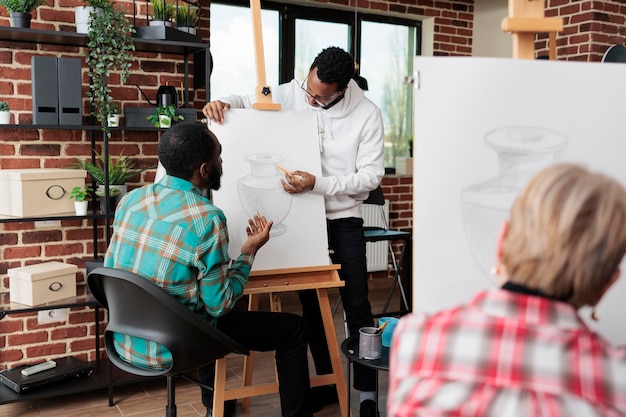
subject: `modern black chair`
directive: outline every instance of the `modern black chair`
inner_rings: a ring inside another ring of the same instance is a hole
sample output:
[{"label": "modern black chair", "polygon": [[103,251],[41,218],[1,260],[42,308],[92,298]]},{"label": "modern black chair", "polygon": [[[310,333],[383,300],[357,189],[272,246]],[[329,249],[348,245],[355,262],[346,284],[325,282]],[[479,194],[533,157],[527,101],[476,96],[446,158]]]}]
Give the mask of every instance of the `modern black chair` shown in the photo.
[{"label": "modern black chair", "polygon": [[[379,206],[383,227],[364,226],[364,235],[366,242],[376,242],[387,241],[392,262],[391,265],[394,279],[386,301],[381,314],[374,314],[379,317],[388,314],[387,311],[396,286],[398,286],[400,291],[403,310],[394,313],[397,314],[402,314],[410,311],[402,282],[402,270],[406,248],[412,237],[412,233],[408,231],[394,230],[390,229],[384,212],[385,200],[382,188],[380,184],[375,190],[371,191],[364,203]],[[393,243],[401,240],[402,244],[399,257],[396,257],[393,247]]]},{"label": "modern black chair", "polygon": [[614,63],[626,63],[626,46],[616,44],[609,47],[602,58],[601,62]]},{"label": "modern black chair", "polygon": [[[167,398],[166,417],[176,417],[175,390],[174,378],[180,376],[202,385],[199,381],[185,375],[232,352],[248,355],[249,351],[203,320],[177,300],[151,281],[133,273],[112,268],[101,267],[93,270],[88,276],[88,285],[95,298],[108,312],[108,324],[104,333],[105,347],[110,361],[117,367],[131,374],[142,376],[167,376]],[[167,370],[153,370],[136,367],[120,358],[114,347],[113,331],[154,341],[164,345],[172,354],[173,363]]]},{"label": "modern black chair", "polygon": [[[393,282],[381,313],[375,313],[373,317],[381,317],[389,315],[402,315],[410,312],[410,310],[402,281],[402,277],[405,253],[408,244],[412,238],[412,233],[407,231],[395,230],[390,229],[387,220],[385,212],[385,200],[382,188],[380,184],[375,190],[371,191],[364,203],[378,206],[381,218],[382,227],[364,226],[364,237],[366,242],[388,242],[388,247],[391,258],[391,265],[393,276]],[[390,303],[396,286],[399,287],[401,298],[401,309],[397,311],[387,312]],[[399,257],[396,257],[393,247],[393,243],[401,240],[402,244]],[[344,328],[346,337],[350,336],[344,310]],[[333,308],[333,315],[335,314],[341,302],[340,297]]]}]

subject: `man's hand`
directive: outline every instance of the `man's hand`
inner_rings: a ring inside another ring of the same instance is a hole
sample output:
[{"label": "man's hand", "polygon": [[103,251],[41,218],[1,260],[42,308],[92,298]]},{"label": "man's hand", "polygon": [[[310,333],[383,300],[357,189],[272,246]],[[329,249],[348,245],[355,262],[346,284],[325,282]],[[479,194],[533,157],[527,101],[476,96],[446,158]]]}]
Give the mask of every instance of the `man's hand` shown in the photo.
[{"label": "man's hand", "polygon": [[266,218],[257,213],[253,218],[248,220],[248,225],[246,228],[248,239],[242,244],[241,253],[245,255],[256,255],[256,253],[263,245],[269,241],[270,231],[274,221],[267,221]]},{"label": "man's hand", "polygon": [[214,121],[220,124],[224,122],[224,112],[231,108],[230,104],[222,102],[217,100],[206,103],[202,110],[203,114],[210,120]]},{"label": "man's hand", "polygon": [[281,178],[281,183],[284,190],[285,191],[290,194],[295,194],[309,191],[314,188],[315,182],[316,177],[308,172],[302,171],[297,170],[292,172],[285,173],[285,177],[286,181]]}]

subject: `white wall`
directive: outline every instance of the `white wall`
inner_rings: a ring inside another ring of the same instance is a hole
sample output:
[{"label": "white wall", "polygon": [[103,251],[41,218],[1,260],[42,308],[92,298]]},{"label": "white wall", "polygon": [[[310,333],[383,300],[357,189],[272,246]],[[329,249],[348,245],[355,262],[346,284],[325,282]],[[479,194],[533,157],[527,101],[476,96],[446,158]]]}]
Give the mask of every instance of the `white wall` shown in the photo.
[{"label": "white wall", "polygon": [[473,39],[472,56],[479,57],[499,57],[508,58],[512,57],[512,40],[510,34],[501,30],[501,22],[508,14],[508,0],[475,0],[474,26]]}]

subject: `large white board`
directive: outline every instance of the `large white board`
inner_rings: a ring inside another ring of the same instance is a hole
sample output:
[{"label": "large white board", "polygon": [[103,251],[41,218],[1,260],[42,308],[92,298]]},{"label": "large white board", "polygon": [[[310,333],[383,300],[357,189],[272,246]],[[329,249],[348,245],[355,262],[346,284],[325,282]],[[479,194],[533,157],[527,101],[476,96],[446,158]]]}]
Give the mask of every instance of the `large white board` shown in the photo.
[{"label": "large white board", "polygon": [[[432,312],[468,301],[473,294],[482,289],[495,287],[495,280],[488,273],[495,260],[495,244],[500,223],[506,218],[514,197],[530,176],[546,165],[561,161],[581,163],[593,170],[600,171],[626,182],[626,106],[623,99],[626,95],[626,65],[616,64],[469,58],[419,58],[415,62],[414,217],[414,310]],[[626,277],[622,277],[597,306],[600,321],[589,324],[613,343],[626,344],[626,328],[623,323]],[[586,319],[588,309],[581,313]]]},{"label": "large white board", "polygon": [[209,127],[216,135],[222,145],[223,173],[221,190],[213,193],[213,202],[225,212],[230,236],[229,254],[234,260],[240,253],[241,245],[246,238],[245,228],[249,217],[258,212],[274,222],[270,240],[258,253],[252,270],[262,270],[329,265],[324,199],[322,195],[311,193],[291,195],[282,190],[280,179],[285,177],[276,165],[291,171],[302,170],[317,176],[321,175],[321,167],[316,116],[314,112],[270,111],[232,109],[227,111],[223,125],[213,123]]}]

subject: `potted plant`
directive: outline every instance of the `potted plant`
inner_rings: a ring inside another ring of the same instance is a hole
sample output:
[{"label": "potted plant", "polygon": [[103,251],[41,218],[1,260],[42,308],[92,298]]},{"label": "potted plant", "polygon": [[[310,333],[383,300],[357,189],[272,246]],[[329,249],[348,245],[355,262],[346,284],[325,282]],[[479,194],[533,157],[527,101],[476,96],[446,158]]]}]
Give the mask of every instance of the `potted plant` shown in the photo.
[{"label": "potted plant", "polygon": [[[110,210],[114,212],[119,199],[123,194],[120,188],[113,186],[109,186],[109,197],[108,206],[113,210]],[[100,206],[102,214],[107,212],[106,207],[106,201],[105,197],[106,195],[104,186],[99,186],[95,193],[100,199]]]},{"label": "potted plant", "polygon": [[10,14],[12,27],[25,28],[30,28],[30,24],[32,16],[31,12],[44,3],[46,0],[0,0],[0,5],[6,9]]},{"label": "potted plant", "polygon": [[176,107],[172,104],[166,106],[158,106],[153,114],[146,118],[151,121],[155,127],[160,128],[169,128],[173,122],[184,120],[184,116],[176,114]]},{"label": "potted plant", "polygon": [[150,15],[151,19],[149,23],[151,27],[152,26],[172,26],[171,22],[174,16],[175,10],[176,8],[174,4],[167,0],[155,0],[151,2],[151,8],[152,10]]},{"label": "potted plant", "polygon": [[198,21],[200,16],[199,14],[200,10],[197,6],[189,5],[179,6],[176,10],[176,17],[175,17],[177,28],[178,30],[189,33],[193,35],[197,34],[195,26]]},{"label": "potted plant", "polygon": [[[108,182],[111,192],[111,187],[115,189],[119,189],[118,195],[123,195],[127,189],[126,182],[146,169],[139,169],[135,168],[135,164],[129,157],[122,154],[123,150],[116,159],[108,157]],[[96,164],[89,160],[78,160],[69,166],[72,168],[85,170],[99,186],[96,191],[96,195],[104,195],[105,176],[104,169],[105,160],[103,156],[96,152]]]},{"label": "potted plant", "polygon": [[109,3],[109,0],[84,0],[84,6],[78,6],[74,8],[75,12],[76,33],[82,33],[87,34],[91,28],[91,17],[92,13],[98,14],[103,7],[104,6]]},{"label": "potted plant", "polygon": [[111,92],[107,82],[110,75],[113,71],[119,71],[120,83],[124,84],[127,80],[134,57],[132,53],[135,49],[132,36],[135,31],[131,23],[127,18],[124,10],[115,7],[115,3],[107,0],[96,0],[89,3],[97,7],[98,11],[91,12],[90,29],[88,33],[88,47],[85,52],[90,82],[90,87],[87,93],[93,110],[92,114],[100,124],[107,135],[110,136],[108,125],[108,116],[115,113],[117,105],[112,101]]},{"label": "potted plant", "polygon": [[93,190],[91,187],[85,186],[77,186],[72,189],[70,194],[70,198],[76,200],[74,201],[76,215],[81,216],[86,215],[87,211],[88,202],[86,199]]},{"label": "potted plant", "polygon": [[0,101],[0,124],[10,124],[10,108],[8,102],[4,101]]},{"label": "potted plant", "polygon": [[107,123],[109,127],[119,127],[120,125],[120,113],[119,106],[114,102],[111,103],[110,111],[113,112],[108,115]]}]

